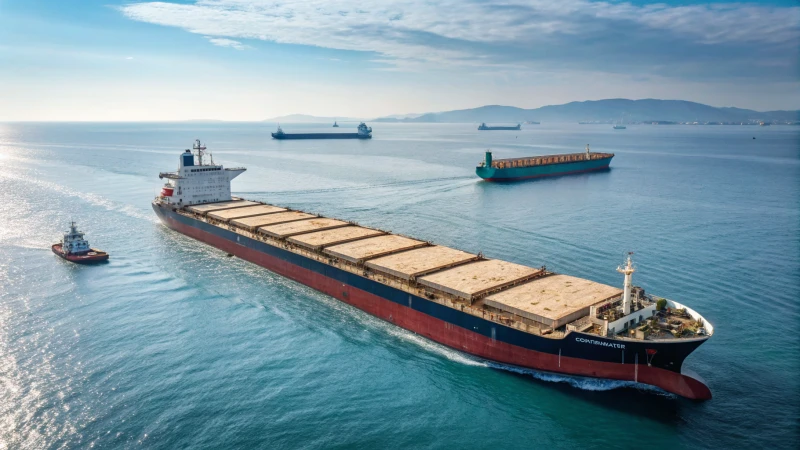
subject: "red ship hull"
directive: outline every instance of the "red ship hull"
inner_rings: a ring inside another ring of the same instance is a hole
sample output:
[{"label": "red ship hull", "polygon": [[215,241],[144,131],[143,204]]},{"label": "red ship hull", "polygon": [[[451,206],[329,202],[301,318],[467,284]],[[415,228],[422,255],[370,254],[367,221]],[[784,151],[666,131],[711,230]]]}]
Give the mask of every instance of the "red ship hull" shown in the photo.
[{"label": "red ship hull", "polygon": [[63,252],[61,244],[53,244],[51,248],[53,252],[60,257],[68,261],[81,264],[86,264],[100,262],[108,260],[109,256],[107,253],[97,249],[92,249],[88,252],[84,254],[66,254]]},{"label": "red ship hull", "polygon": [[308,286],[386,321],[454,349],[504,364],[542,371],[597,378],[630,381],[656,386],[664,390],[690,399],[705,400],[712,398],[710,389],[700,381],[680,373],[643,364],[620,364],[561,356],[532,350],[496,340],[460,327],[336,280],[319,273],[202,230],[174,219],[170,213],[154,205],[162,220],[169,228]]}]

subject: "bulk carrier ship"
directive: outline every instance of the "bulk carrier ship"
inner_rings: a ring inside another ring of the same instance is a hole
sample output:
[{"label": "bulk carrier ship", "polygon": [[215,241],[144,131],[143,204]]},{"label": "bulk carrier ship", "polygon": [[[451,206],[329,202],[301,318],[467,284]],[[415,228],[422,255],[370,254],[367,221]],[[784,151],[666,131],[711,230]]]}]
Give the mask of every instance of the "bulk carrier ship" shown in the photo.
[{"label": "bulk carrier ship", "polygon": [[[371,139],[372,128],[362,122],[358,125],[356,133],[284,133],[280,126],[279,126],[276,132],[270,135],[275,139],[283,140],[300,139]],[[332,127],[340,127],[336,123]]]},{"label": "bulk carrier ship", "polygon": [[517,124],[516,126],[489,126],[485,124],[487,123],[481,123],[481,124],[478,128],[478,130],[483,131],[489,131],[508,130],[506,131],[515,130],[521,130],[521,124]]},{"label": "bulk carrier ship", "polygon": [[182,153],[178,170],[158,175],[167,182],[151,206],[167,227],[318,290],[384,320],[452,348],[499,363],[531,369],[579,376],[631,381],[655,386],[683,397],[702,400],[711,398],[711,391],[702,381],[681,372],[684,360],[713,334],[713,326],[698,313],[678,302],[653,296],[631,283],[635,269],[630,258],[618,269],[625,281],[620,288],[550,271],[545,266],[531,267],[495,259],[340,220],[231,196],[230,182],[247,169],[204,163],[204,147],[196,140],[194,150]]}]

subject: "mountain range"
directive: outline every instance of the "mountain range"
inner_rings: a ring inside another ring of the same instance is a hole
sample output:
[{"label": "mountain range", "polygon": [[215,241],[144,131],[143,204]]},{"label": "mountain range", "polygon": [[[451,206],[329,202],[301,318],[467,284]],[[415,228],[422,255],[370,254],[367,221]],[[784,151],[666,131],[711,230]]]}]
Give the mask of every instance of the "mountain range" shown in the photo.
[{"label": "mountain range", "polygon": [[456,122],[515,122],[534,121],[557,122],[599,121],[616,121],[621,120],[637,122],[665,121],[680,122],[734,122],[759,121],[797,121],[800,111],[775,111],[759,112],[753,110],[729,107],[715,107],[699,103],[681,100],[669,100],[647,99],[638,100],[620,99],[607,99],[605,100],[574,102],[560,105],[553,105],[532,109],[525,109],[511,106],[491,105],[476,108],[424,114],[418,117],[402,119],[379,118],[374,121],[385,122],[449,123]]},{"label": "mountain range", "polygon": [[[636,100],[622,99],[606,99],[604,100],[574,102],[531,109],[526,109],[512,106],[490,105],[467,109],[421,114],[400,114],[372,119],[373,122],[425,123],[518,123],[528,121],[553,122],[607,122],[624,120],[626,122],[651,122],[655,121],[678,122],[750,122],[755,121],[778,122],[796,122],[800,120],[800,111],[766,111],[762,112],[734,107],[717,107],[689,101],[649,99]],[[285,122],[310,122],[355,121],[360,119],[328,118],[300,115],[292,115],[268,120],[272,122],[280,121]]]},{"label": "mountain range", "polygon": [[302,114],[293,114],[289,115],[281,116],[264,120],[265,122],[288,123],[317,123],[350,122],[360,122],[364,119],[343,117],[324,117]]}]

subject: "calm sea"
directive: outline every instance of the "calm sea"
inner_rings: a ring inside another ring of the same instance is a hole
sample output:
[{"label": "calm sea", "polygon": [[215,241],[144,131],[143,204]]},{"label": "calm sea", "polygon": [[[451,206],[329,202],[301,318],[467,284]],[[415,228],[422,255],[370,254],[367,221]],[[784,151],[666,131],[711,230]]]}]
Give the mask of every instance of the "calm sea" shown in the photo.
[{"label": "calm sea", "polygon": [[[478,132],[473,125],[373,124],[375,138],[369,141],[272,141],[273,123],[82,124],[0,124],[0,449],[94,448],[618,448],[788,448],[800,438],[800,140],[798,127],[706,126],[633,126],[616,131],[605,125],[538,125],[516,132]],[[615,270],[625,251],[634,251],[638,269],[633,283],[694,307],[715,325],[716,335],[687,359],[686,366],[706,380],[715,398],[698,404],[633,384],[510,370],[439,346],[298,284],[168,230],[156,220],[149,203],[161,185],[157,172],[176,169],[179,153],[198,138],[206,142],[216,162],[249,169],[232,183],[237,195],[356,221],[473,252],[617,285],[623,280]],[[474,177],[474,167],[489,147],[496,158],[581,151],[586,147],[616,153],[609,172],[507,184],[488,184]],[[71,220],[76,220],[92,244],[111,253],[110,264],[85,268],[62,261],[49,251]],[[284,125],[285,131],[329,130],[328,126]]]}]

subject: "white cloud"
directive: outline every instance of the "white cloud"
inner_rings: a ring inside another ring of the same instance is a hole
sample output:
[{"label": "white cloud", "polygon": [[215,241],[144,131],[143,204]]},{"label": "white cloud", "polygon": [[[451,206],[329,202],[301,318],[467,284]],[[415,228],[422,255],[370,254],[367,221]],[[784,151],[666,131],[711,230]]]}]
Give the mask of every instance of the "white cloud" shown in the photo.
[{"label": "white cloud", "polygon": [[792,54],[800,41],[800,8],[763,6],[750,4],[671,6],[663,4],[639,5],[627,3],[580,0],[508,0],[497,4],[463,0],[338,0],[198,0],[193,4],[145,1],[120,7],[123,13],[134,20],[178,28],[207,36],[212,43],[239,49],[246,47],[235,39],[254,39],[335,49],[373,52],[378,54],[375,59],[396,68],[418,69],[435,65],[529,67],[524,61],[556,59],[572,56],[572,62],[578,62],[584,53],[597,59],[600,44],[611,64],[616,43],[609,42],[608,36],[619,38],[621,44],[641,42],[634,57],[670,52],[666,47],[677,41],[686,48],[722,46],[755,48],[782,47],[784,54]]},{"label": "white cloud", "polygon": [[133,56],[129,56],[124,59],[128,60],[133,60],[134,58]]},{"label": "white cloud", "polygon": [[237,50],[243,50],[250,47],[245,45],[238,41],[226,38],[220,38],[208,36],[205,36],[208,41],[214,45],[233,48]]}]

